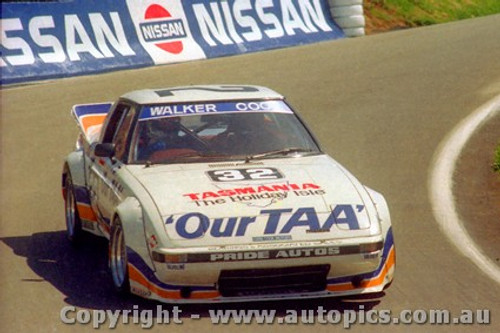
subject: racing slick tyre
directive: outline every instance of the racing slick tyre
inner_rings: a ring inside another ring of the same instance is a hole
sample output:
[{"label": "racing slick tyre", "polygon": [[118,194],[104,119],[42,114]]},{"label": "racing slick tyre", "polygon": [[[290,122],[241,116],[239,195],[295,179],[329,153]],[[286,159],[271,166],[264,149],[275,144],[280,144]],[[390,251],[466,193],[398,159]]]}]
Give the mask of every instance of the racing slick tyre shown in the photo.
[{"label": "racing slick tyre", "polygon": [[81,240],[83,231],[82,232],[82,227],[76,204],[75,193],[71,175],[68,171],[66,174],[65,187],[65,209],[66,231],[67,237],[72,244],[74,245],[78,244]]},{"label": "racing slick tyre", "polygon": [[111,229],[109,244],[109,263],[112,280],[115,290],[122,295],[127,295],[130,291],[130,284],[128,272],[128,262],[123,227],[119,217],[116,217],[113,225]]}]

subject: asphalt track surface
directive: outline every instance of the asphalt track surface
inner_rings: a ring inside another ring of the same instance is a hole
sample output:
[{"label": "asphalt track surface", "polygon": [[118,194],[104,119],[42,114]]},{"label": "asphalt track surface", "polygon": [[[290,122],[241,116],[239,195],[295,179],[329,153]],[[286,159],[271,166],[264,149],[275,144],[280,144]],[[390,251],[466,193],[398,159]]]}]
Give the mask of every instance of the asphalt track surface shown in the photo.
[{"label": "asphalt track surface", "polygon": [[[500,285],[486,275],[457,249],[440,230],[430,203],[428,183],[437,149],[457,124],[482,105],[500,94],[500,15],[462,22],[233,57],[68,79],[3,89],[1,93],[1,170],[0,277],[0,332],[38,331],[43,332],[90,331],[90,325],[64,325],[60,319],[60,310],[67,305],[93,310],[146,309],[155,309],[157,304],[135,298],[120,298],[110,291],[106,266],[106,243],[92,238],[92,245],[73,250],[65,241],[63,203],[59,185],[63,157],[74,147],[77,130],[69,114],[71,106],[78,103],[109,101],[130,90],[202,83],[245,83],[269,86],[287,96],[316,134],[324,149],[356,175],[362,182],[384,194],[390,206],[397,250],[397,263],[395,281],[382,297],[355,302],[336,299],[289,302],[268,302],[232,305],[205,305],[183,306],[184,324],[156,325],[151,331],[189,332],[206,330],[262,332],[303,331],[329,332],[342,329],[342,325],[212,325],[208,316],[209,309],[276,309],[281,316],[289,309],[359,309],[390,310],[394,316],[403,310],[422,310],[445,309],[455,316],[465,309],[489,309],[491,325],[485,326],[463,325],[379,325],[355,324],[350,331],[472,332],[483,331],[500,332]],[[477,244],[498,249],[498,234],[483,233]],[[120,331],[138,330],[138,324],[120,325]],[[190,319],[190,314],[201,314],[201,319]]]}]

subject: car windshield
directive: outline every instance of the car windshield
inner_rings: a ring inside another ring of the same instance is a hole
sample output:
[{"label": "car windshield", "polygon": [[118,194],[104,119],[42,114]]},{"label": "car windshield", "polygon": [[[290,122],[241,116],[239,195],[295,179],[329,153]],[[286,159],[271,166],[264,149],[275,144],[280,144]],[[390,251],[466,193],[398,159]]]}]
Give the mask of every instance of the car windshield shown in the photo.
[{"label": "car windshield", "polygon": [[241,159],[245,160],[303,155],[320,153],[318,146],[296,116],[283,101],[247,101],[239,102],[163,105],[146,106],[142,109],[131,144],[130,162],[137,164],[178,163]]}]

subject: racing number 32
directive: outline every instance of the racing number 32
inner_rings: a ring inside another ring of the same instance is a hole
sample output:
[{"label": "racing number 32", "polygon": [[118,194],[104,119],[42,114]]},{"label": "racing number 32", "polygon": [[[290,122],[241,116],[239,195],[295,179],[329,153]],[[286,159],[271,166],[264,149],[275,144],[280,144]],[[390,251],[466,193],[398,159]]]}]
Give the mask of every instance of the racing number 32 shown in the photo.
[{"label": "racing number 32", "polygon": [[246,169],[234,169],[218,170],[210,171],[207,173],[213,181],[222,182],[236,181],[251,180],[259,180],[278,179],[283,178],[282,174],[278,170],[274,168],[248,168]]}]

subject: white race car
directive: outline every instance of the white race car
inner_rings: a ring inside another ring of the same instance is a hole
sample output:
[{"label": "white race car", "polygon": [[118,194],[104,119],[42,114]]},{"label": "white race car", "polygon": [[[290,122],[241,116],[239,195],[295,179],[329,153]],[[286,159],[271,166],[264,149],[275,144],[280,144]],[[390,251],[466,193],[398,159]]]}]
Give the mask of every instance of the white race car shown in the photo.
[{"label": "white race car", "polygon": [[82,241],[82,231],[109,238],[109,264],[113,283],[118,291],[166,302],[214,302],[298,298],[310,298],[380,292],[392,282],[395,263],[395,251],[388,207],[382,195],[364,186],[344,168],[320,150],[316,141],[300,119],[280,94],[260,86],[223,86],[209,85],[135,91],[124,95],[115,103],[77,105],[71,110],[81,130],[76,149],[65,160],[62,181],[68,239],[74,242]]}]

